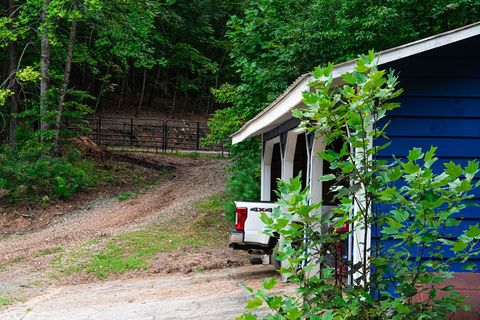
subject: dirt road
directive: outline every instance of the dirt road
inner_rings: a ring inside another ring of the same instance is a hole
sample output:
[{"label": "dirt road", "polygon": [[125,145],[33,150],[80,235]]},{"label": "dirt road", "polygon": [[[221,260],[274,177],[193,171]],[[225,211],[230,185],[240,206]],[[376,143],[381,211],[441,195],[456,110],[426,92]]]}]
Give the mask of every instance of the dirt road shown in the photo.
[{"label": "dirt road", "polygon": [[[56,254],[43,254],[44,250],[58,246],[66,253],[90,239],[108,239],[123,232],[141,229],[153,225],[171,224],[172,219],[180,220],[196,212],[195,203],[219,193],[224,189],[226,161],[182,158],[152,155],[153,160],[175,167],[173,178],[154,189],[130,200],[119,202],[115,198],[99,200],[71,212],[60,213],[54,223],[31,233],[14,235],[0,240],[0,307],[2,297],[14,297],[14,304],[0,311],[0,320],[61,320],[96,320],[233,319],[243,313],[249,295],[243,284],[258,288],[265,277],[276,276],[271,266],[247,266],[186,274],[164,274],[165,270],[182,270],[179,266],[190,263],[194,260],[208,261],[217,259],[219,263],[216,267],[235,265],[232,261],[246,258],[228,249],[226,243],[221,243],[218,248],[209,249],[214,254],[206,254],[202,251],[192,253],[186,257],[167,252],[158,255],[148,270],[124,274],[107,281],[101,281],[85,274],[75,274],[57,279],[51,277],[51,263]],[[282,283],[279,290],[288,290]]]},{"label": "dirt road", "polygon": [[[209,262],[215,268],[242,264],[246,259],[229,249],[227,244],[220,243],[218,248],[190,253],[184,257],[179,257],[174,253],[161,253],[153,262],[153,266],[147,270],[124,274],[114,277],[115,282],[101,283],[91,274],[80,273],[58,278],[52,263],[57,254],[47,251],[58,246],[65,255],[91,239],[102,241],[125,232],[147,228],[152,225],[168,225],[174,219],[182,221],[196,212],[195,203],[224,191],[226,160],[195,159],[158,155],[146,155],[154,161],[174,167],[172,179],[149,191],[127,201],[120,202],[115,198],[97,200],[71,212],[61,212],[53,222],[45,227],[29,233],[13,235],[0,239],[0,310],[2,306],[2,299],[8,298],[15,305],[22,301],[29,301],[8,311],[0,311],[0,318],[5,320],[5,314],[9,314],[9,319],[43,319],[43,313],[33,317],[28,313],[21,313],[31,308],[43,312],[56,316],[48,319],[77,319],[65,316],[70,313],[69,308],[78,309],[78,319],[100,319],[95,316],[87,317],[94,310],[109,310],[109,305],[116,305],[116,297],[109,294],[118,287],[119,292],[118,299],[135,310],[140,309],[148,302],[153,308],[150,314],[159,316],[158,310],[173,306],[161,304],[160,296],[169,293],[176,295],[179,291],[182,283],[188,286],[190,281],[200,281],[182,274],[172,278],[160,273],[187,270],[208,270],[210,266],[205,267],[201,264],[190,268],[182,268],[182,264],[189,265],[198,260]],[[226,296],[241,297],[241,291],[234,280],[219,283],[231,289],[218,292],[225,292]],[[183,290],[183,301],[178,303],[190,310],[190,301],[198,288]],[[146,289],[150,286],[161,288],[151,292]],[[149,280],[135,280],[133,279],[151,276]],[[142,301],[134,308],[135,303],[126,303],[130,301]],[[116,317],[107,317],[104,319],[124,319]],[[62,287],[76,284],[80,286]],[[232,294],[226,292],[233,288]],[[183,280],[177,277],[188,277]],[[138,291],[133,290],[138,285]],[[95,306],[98,300],[99,306]]]},{"label": "dirt road", "polygon": [[177,218],[191,213],[195,202],[222,191],[224,186],[226,161],[181,158],[169,156],[154,155],[156,161],[176,168],[174,178],[153,191],[131,200],[119,202],[114,199],[106,199],[95,202],[86,207],[67,214],[59,213],[57,222],[41,230],[27,234],[14,235],[0,241],[0,256],[2,261],[12,260],[20,256],[24,257],[33,255],[40,250],[58,246],[69,245],[97,237],[106,237],[130,230],[137,229],[151,222],[164,223],[173,217]]},{"label": "dirt road", "polygon": [[[159,276],[145,278],[61,287],[52,289],[30,301],[13,307],[2,312],[0,316],[1,320],[114,320],[156,320],[179,319],[203,319],[208,320],[223,319],[233,319],[243,313],[246,301],[249,296],[243,285],[258,287],[264,278],[276,275],[272,267],[259,265],[242,267],[206,272],[189,276],[183,275]],[[290,286],[279,284],[276,292],[291,290]]]}]

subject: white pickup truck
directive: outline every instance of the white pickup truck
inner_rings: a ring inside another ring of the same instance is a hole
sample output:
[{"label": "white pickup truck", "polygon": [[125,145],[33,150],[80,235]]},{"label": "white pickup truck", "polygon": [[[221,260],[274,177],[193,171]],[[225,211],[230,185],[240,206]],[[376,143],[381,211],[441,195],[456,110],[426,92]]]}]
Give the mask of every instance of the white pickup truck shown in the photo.
[{"label": "white pickup truck", "polygon": [[268,214],[274,211],[272,210],[279,205],[271,202],[243,202],[239,201],[235,203],[236,207],[235,230],[231,231],[230,245],[233,249],[246,251],[251,254],[260,255],[268,255],[272,254],[273,250],[277,243],[278,239],[270,237],[263,232],[265,225],[261,219],[262,212]]},{"label": "white pickup truck", "polygon": [[[261,218],[262,213],[271,214],[278,204],[271,202],[246,202],[238,201],[234,203],[236,204],[235,230],[231,230],[230,247],[237,250],[243,250],[253,255],[269,255],[271,259],[262,259],[264,263],[272,263],[278,269],[281,265],[275,258],[274,248],[276,247],[278,241],[278,237],[270,237],[264,233],[264,229],[265,225]],[[347,254],[348,240],[343,243],[336,244],[337,250],[337,254],[342,257]],[[344,227],[337,229],[337,232],[347,232],[349,227],[346,223]],[[321,208],[326,211],[332,210],[335,206],[326,205]],[[341,278],[342,271],[339,272]]]}]

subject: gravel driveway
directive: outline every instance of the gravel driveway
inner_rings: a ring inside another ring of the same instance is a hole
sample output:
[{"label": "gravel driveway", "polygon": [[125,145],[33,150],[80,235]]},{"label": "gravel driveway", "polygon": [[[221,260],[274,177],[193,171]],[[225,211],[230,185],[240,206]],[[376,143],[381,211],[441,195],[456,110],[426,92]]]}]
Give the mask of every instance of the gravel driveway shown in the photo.
[{"label": "gravel driveway", "polygon": [[[156,320],[179,319],[233,319],[243,313],[248,294],[243,284],[257,288],[265,277],[276,276],[271,266],[258,265],[226,269],[191,275],[183,275],[159,276],[140,279],[133,279],[54,288],[39,296],[25,303],[14,306],[2,312],[0,319],[17,320],[58,320],[62,319],[75,320]],[[292,290],[286,284],[279,284],[277,290]]]}]

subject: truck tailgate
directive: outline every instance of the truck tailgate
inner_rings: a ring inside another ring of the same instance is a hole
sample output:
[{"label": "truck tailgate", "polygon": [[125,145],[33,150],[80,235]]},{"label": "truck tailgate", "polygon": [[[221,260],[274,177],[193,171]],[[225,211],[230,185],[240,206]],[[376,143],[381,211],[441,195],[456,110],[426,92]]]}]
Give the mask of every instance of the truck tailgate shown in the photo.
[{"label": "truck tailgate", "polygon": [[269,243],[270,237],[263,233],[264,227],[265,225],[261,219],[262,213],[270,214],[274,208],[278,206],[277,204],[269,202],[243,202],[239,201],[235,203],[237,208],[247,208],[248,212],[246,222],[245,220],[244,241],[246,243],[256,243],[265,245]]}]

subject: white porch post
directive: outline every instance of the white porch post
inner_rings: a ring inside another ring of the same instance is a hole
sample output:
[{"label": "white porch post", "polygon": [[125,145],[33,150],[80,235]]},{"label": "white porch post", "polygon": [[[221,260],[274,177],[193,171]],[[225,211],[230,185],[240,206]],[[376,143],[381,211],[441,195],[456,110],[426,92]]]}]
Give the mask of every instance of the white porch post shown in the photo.
[{"label": "white porch post", "polygon": [[275,143],[280,143],[280,139],[281,138],[277,137],[267,141],[263,144],[264,148],[262,157],[261,176],[261,201],[271,201],[270,197],[271,193],[271,168],[273,152],[273,147]]},{"label": "white porch post", "polygon": [[[309,166],[310,198],[310,203],[317,203],[322,201],[322,194],[323,187],[322,183],[318,178],[323,175],[323,160],[317,155],[325,149],[324,138],[323,136],[315,136],[314,139],[311,151],[309,155]],[[316,276],[320,271],[320,267],[317,263],[309,273],[310,277]],[[322,207],[319,211],[312,213],[314,214],[322,214]],[[310,254],[315,255],[319,253],[313,250]],[[319,229],[318,232],[322,232]]]},{"label": "white porch post", "polygon": [[[349,240],[349,245],[352,249],[352,263],[355,265],[361,262],[366,261],[369,265],[369,258],[371,254],[371,226],[364,223],[364,219],[360,218],[360,221],[355,221],[353,226],[354,230]],[[357,217],[360,213],[362,208],[360,207],[366,208],[365,190],[361,188],[358,192],[359,203],[354,202],[353,207],[353,217]],[[363,153],[362,149],[355,149],[355,158],[358,164],[363,157]],[[362,277],[361,272],[355,272],[350,279],[350,284]],[[368,266],[366,273],[367,273],[366,278],[368,282],[370,278],[370,266]],[[368,142],[368,149],[374,144],[371,136]],[[372,215],[371,208],[368,208],[368,212]],[[368,160],[372,159],[372,155],[368,155]],[[373,130],[372,126],[368,130],[369,131]]]},{"label": "white porch post", "polygon": [[295,151],[297,140],[297,135],[294,131],[289,131],[287,134],[284,157],[283,167],[282,174],[282,180],[285,181],[289,181],[289,179],[293,178],[293,165],[294,161]]},{"label": "white porch post", "polygon": [[323,175],[323,160],[317,154],[325,150],[324,137],[322,136],[315,136],[313,145],[312,150],[310,156],[310,198],[311,203],[319,203],[322,199],[322,183],[318,178]]}]

